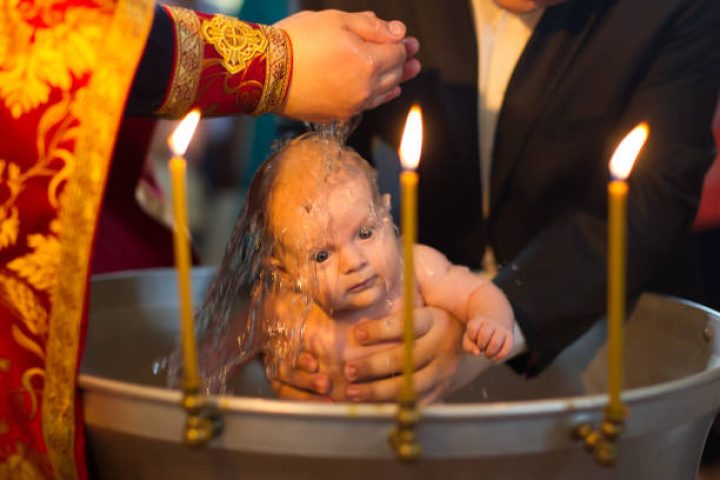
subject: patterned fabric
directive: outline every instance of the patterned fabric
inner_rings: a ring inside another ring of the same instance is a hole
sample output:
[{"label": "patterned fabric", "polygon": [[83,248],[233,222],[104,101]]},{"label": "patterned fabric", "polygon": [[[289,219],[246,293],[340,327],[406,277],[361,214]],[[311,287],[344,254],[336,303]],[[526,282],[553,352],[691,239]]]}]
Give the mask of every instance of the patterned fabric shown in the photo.
[{"label": "patterned fabric", "polygon": [[182,46],[175,55],[171,87],[163,104],[158,110],[158,115],[179,116],[196,107],[200,107],[206,115],[216,115],[242,113],[257,115],[267,112],[276,112],[284,106],[290,81],[292,66],[292,50],[289,38],[284,31],[268,26],[245,22],[222,15],[208,15],[177,7],[164,7],[173,20],[176,44]]},{"label": "patterned fabric", "polygon": [[[142,52],[152,21],[153,3],[149,0],[0,0],[0,131],[5,132],[0,139],[0,479],[86,478],[80,413],[74,396],[81,338],[85,327],[84,307],[93,234],[118,125],[135,68]],[[67,280],[58,283],[58,271]]]},{"label": "patterned fabric", "polygon": [[[82,414],[76,394],[76,380],[86,324],[85,309],[92,245],[111,158],[130,86],[152,26],[154,4],[153,0],[0,0],[0,255],[0,479],[86,478]],[[175,67],[160,113],[174,116],[198,105],[208,114],[275,111],[283,105],[289,84],[292,60],[290,44],[285,33],[271,27],[241,22],[228,17],[203,15],[177,8],[166,8],[174,23],[174,37],[160,40],[174,41]]]}]

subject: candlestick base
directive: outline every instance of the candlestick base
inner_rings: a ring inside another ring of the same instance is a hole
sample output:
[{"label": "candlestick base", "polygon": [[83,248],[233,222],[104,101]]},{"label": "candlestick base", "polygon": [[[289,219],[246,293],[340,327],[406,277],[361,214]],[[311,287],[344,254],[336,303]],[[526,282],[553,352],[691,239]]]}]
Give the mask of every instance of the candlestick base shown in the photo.
[{"label": "candlestick base", "polygon": [[389,438],[389,442],[398,460],[409,463],[419,459],[421,451],[421,447],[418,441],[414,426],[419,422],[419,411],[415,402],[401,402],[396,417],[396,426],[391,433]]},{"label": "candlestick base", "polygon": [[627,414],[627,407],[623,404],[620,409],[613,409],[608,406],[605,410],[605,417],[598,430],[588,423],[583,423],[574,427],[572,434],[576,439],[582,440],[585,448],[588,452],[592,453],[596,461],[600,466],[609,467],[613,466],[617,459],[617,448],[620,437],[624,430],[624,420]]},{"label": "candlestick base", "polygon": [[193,448],[199,448],[205,446],[212,440],[218,437],[223,429],[222,419],[219,412],[213,405],[209,404],[204,396],[200,395],[198,391],[185,391],[182,400],[182,405],[187,414],[184,436],[184,440],[185,444]]}]

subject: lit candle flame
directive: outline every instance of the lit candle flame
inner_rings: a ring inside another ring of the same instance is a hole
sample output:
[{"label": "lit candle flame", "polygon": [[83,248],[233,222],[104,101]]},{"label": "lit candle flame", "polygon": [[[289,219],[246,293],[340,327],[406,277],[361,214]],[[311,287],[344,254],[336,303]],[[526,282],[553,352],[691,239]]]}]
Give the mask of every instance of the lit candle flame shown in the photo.
[{"label": "lit candle flame", "polygon": [[423,136],[422,113],[421,108],[417,105],[413,105],[408,114],[400,147],[400,157],[403,168],[409,170],[416,169],[419,163],[422,146]]},{"label": "lit candle flame", "polygon": [[620,180],[625,180],[629,176],[638,155],[645,143],[649,133],[649,127],[644,121],[635,127],[620,143],[616,149],[610,161],[610,171],[613,178]]},{"label": "lit candle flame", "polygon": [[201,116],[199,109],[194,109],[185,116],[168,140],[169,147],[175,155],[180,156],[184,155],[192,138]]}]

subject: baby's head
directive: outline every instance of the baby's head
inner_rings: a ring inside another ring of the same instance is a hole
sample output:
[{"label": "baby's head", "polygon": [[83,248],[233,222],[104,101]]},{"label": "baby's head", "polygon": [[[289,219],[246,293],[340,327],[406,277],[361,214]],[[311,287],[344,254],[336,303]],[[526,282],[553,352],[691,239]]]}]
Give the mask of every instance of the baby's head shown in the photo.
[{"label": "baby's head", "polygon": [[397,283],[400,272],[400,258],[395,231],[389,211],[389,196],[380,196],[373,168],[353,150],[315,134],[309,134],[295,140],[282,149],[272,160],[274,167],[266,206],[267,226],[273,244],[270,265],[279,275],[292,281],[321,307],[332,312],[367,308],[385,299],[388,293]]}]

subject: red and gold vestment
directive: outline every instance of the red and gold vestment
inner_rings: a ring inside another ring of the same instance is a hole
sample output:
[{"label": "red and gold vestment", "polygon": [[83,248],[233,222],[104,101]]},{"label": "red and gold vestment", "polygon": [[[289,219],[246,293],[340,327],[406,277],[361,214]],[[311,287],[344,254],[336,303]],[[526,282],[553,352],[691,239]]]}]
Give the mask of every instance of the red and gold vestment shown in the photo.
[{"label": "red and gold vestment", "polygon": [[[167,42],[173,54],[172,69],[163,98],[158,98],[156,115],[179,116],[196,105],[209,114],[261,113],[282,108],[290,80],[292,59],[290,41],[282,30],[172,7],[161,10],[151,0],[0,0],[0,479],[86,478],[82,414],[76,382],[86,326],[86,302],[93,245],[115,145],[125,146],[118,134],[129,94],[149,36],[153,36],[153,15],[168,15],[174,34],[156,41]],[[143,158],[128,159],[116,156],[115,162],[142,162]]]}]

